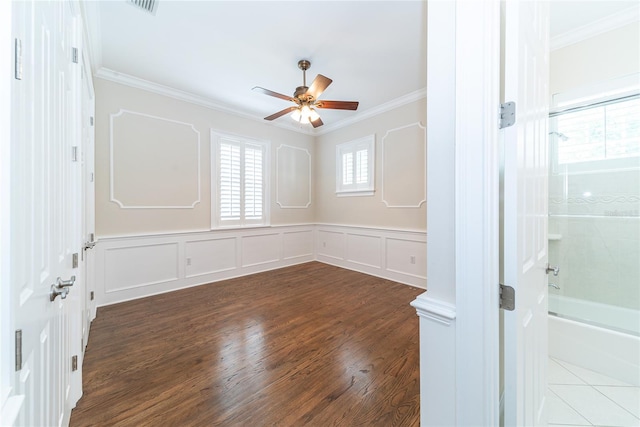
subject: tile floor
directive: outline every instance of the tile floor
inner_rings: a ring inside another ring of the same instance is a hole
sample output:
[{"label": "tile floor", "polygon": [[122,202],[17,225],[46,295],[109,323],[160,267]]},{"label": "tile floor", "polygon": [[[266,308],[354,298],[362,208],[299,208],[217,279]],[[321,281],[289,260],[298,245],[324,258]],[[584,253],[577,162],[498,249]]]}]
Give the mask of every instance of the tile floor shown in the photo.
[{"label": "tile floor", "polygon": [[631,426],[636,427],[640,426],[640,387],[635,387],[625,383],[551,357],[549,363],[548,377],[549,383],[548,404],[549,426]]}]

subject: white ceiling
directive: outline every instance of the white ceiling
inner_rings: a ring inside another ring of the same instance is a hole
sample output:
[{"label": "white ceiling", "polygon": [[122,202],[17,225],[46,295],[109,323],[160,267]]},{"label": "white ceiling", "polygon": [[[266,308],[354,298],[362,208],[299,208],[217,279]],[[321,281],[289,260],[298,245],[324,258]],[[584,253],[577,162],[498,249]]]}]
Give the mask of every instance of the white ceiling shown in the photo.
[{"label": "white ceiling", "polygon": [[[327,100],[360,101],[358,112],[329,110],[320,110],[325,126],[317,129],[322,131],[381,108],[400,99],[414,99],[424,93],[426,85],[426,2],[420,0],[358,1],[305,0],[291,1],[159,1],[155,16],[140,10],[122,0],[83,2],[88,22],[90,45],[94,74],[115,76],[113,71],[192,94],[223,108],[258,118],[264,117],[289,106],[289,102],[251,91],[252,86],[260,86],[290,96],[302,84],[302,72],[296,67],[299,59],[309,59],[312,64],[307,74],[307,86],[318,72],[334,80],[320,98]],[[637,1],[567,1],[553,0],[552,5],[552,37],[637,4]],[[285,115],[273,124],[290,126],[294,129],[311,132],[310,125],[302,129]]]}]

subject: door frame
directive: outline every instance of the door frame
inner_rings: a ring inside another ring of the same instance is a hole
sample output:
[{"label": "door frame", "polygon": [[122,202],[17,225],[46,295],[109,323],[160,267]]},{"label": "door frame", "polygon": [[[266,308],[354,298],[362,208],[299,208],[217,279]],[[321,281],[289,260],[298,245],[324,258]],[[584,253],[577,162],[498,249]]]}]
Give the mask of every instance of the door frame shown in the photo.
[{"label": "door frame", "polygon": [[500,135],[498,127],[500,108],[501,32],[500,0],[473,1],[459,0],[453,2],[429,2],[427,33],[427,127],[428,137],[427,264],[428,278],[427,291],[412,303],[420,316],[421,380],[421,425],[499,425],[500,354],[499,335],[499,185]]},{"label": "door frame", "polygon": [[500,69],[501,51],[500,0],[481,1],[456,1],[456,36],[455,184],[455,223],[456,237],[455,246],[457,332],[456,336],[457,420],[458,425],[499,425],[499,353],[499,162],[500,158],[499,141]]},{"label": "door frame", "polygon": [[3,291],[0,295],[0,346],[4,349],[0,355],[0,425],[9,419],[13,410],[10,403],[14,375],[11,368],[15,346],[12,334],[14,329],[13,318],[13,286],[8,286],[11,277],[10,270],[11,263],[10,252],[11,233],[10,224],[11,165],[10,161],[11,155],[11,88],[14,66],[12,59],[14,46],[12,42],[12,1],[0,2],[0,57],[10,59],[2,62],[3,66],[0,70],[0,214],[0,281]]}]

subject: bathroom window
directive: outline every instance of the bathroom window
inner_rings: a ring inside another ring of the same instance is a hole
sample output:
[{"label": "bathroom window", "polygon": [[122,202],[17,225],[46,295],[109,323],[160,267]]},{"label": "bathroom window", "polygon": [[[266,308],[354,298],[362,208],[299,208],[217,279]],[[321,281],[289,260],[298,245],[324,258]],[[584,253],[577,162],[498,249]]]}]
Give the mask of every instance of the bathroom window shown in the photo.
[{"label": "bathroom window", "polygon": [[268,167],[269,142],[261,141],[212,131],[211,135],[212,147],[212,159],[211,163],[212,177],[212,228],[223,227],[235,227],[269,225],[268,180],[269,176]]},{"label": "bathroom window", "polygon": [[374,134],[360,139],[345,143],[336,146],[336,192],[338,196],[366,196],[374,194],[374,171],[375,141]]}]

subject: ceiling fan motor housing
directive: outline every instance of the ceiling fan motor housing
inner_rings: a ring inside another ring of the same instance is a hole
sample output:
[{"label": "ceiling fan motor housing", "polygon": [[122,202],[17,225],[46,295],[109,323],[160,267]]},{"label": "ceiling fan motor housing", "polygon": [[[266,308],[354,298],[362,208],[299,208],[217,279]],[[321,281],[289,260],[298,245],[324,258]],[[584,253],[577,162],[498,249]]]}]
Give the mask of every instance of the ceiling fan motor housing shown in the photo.
[{"label": "ceiling fan motor housing", "polygon": [[306,86],[298,86],[295,91],[293,97],[299,99],[302,101],[307,101],[306,97],[305,95],[309,88]]}]

